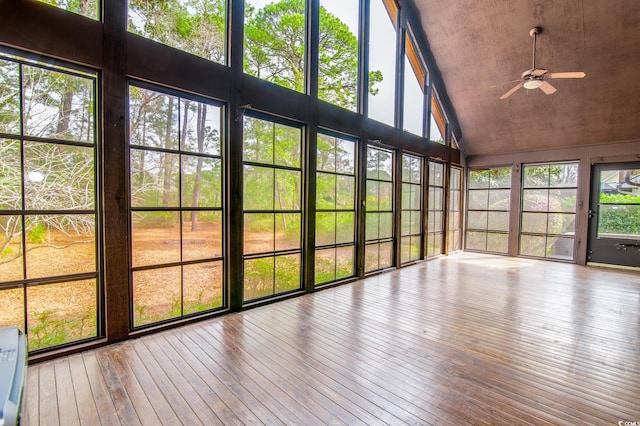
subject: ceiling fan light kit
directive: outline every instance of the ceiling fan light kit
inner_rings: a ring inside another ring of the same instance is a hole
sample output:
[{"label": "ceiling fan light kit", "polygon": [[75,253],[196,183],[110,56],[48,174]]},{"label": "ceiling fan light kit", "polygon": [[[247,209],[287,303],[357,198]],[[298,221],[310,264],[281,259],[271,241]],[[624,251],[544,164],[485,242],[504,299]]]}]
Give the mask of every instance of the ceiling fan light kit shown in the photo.
[{"label": "ceiling fan light kit", "polygon": [[500,97],[500,99],[505,99],[522,87],[528,90],[533,90],[538,88],[548,95],[554,93],[558,90],[546,80],[549,79],[584,78],[586,74],[583,72],[572,72],[548,73],[547,69],[536,67],[536,45],[537,37],[542,31],[542,27],[534,27],[529,31],[529,35],[533,38],[533,57],[532,68],[522,73],[520,83]]}]

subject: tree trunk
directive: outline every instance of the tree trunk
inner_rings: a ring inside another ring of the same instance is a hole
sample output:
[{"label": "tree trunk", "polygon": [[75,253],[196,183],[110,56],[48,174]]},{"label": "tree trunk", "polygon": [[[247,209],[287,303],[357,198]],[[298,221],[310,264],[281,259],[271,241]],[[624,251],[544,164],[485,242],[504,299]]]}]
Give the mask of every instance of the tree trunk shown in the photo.
[{"label": "tree trunk", "polygon": [[60,137],[68,133],[69,128],[71,111],[72,107],[72,103],[74,92],[66,88],[62,94],[62,98],[59,111],[59,117],[56,130],[56,134]]},{"label": "tree trunk", "polygon": [[[197,135],[198,153],[204,153],[205,128],[206,118],[207,112],[206,105],[199,103],[197,113]],[[203,164],[203,158],[199,156],[197,160],[196,172],[194,181],[193,200],[192,207],[199,207],[201,173]],[[192,211],[191,217],[192,231],[198,231],[198,219],[196,211]]]},{"label": "tree trunk", "polygon": [[[163,164],[163,191],[162,206],[168,206],[170,201],[169,197],[171,188],[171,173],[172,171],[171,154],[167,153],[164,153]],[[169,97],[169,103],[167,111],[166,121],[165,144],[165,148],[169,148],[171,145],[171,130],[173,126],[173,97]]]}]

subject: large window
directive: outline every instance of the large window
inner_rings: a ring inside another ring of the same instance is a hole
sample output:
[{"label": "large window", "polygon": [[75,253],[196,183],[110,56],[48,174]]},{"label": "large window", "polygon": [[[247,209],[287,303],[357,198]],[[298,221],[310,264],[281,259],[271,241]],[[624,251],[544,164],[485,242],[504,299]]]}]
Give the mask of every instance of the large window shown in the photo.
[{"label": "large window", "polygon": [[305,51],[306,27],[306,0],[245,0],[245,28],[244,71],[250,75],[260,78],[299,92],[305,92],[305,74],[306,70]]},{"label": "large window", "polygon": [[520,243],[520,255],[569,260],[574,260],[574,242],[578,163],[565,163],[563,164],[536,164],[523,166],[522,207]]},{"label": "large window", "polygon": [[16,325],[27,332],[29,351],[52,347],[99,336],[101,287],[98,269],[98,171],[96,131],[96,78],[95,74],[0,55],[0,326]]},{"label": "large window", "polygon": [[320,27],[318,85],[318,95],[319,99],[355,112],[358,107],[359,26],[359,1],[353,0],[320,0],[320,14],[319,21]]},{"label": "large window", "polygon": [[368,94],[368,117],[394,127],[395,113],[395,107],[396,57],[397,53],[396,42],[396,31],[398,12],[398,7],[394,0],[371,0],[369,22],[370,29],[369,34],[369,84],[371,88],[375,84],[375,90],[370,90]]},{"label": "large window", "polygon": [[393,203],[394,167],[393,169],[394,153],[388,150],[368,145],[367,150],[366,210],[365,237],[366,242],[365,253],[365,272],[370,272],[393,266],[393,218],[394,214]]},{"label": "large window", "polygon": [[425,77],[425,73],[424,68],[420,60],[415,46],[410,37],[406,36],[405,41],[404,86],[403,129],[419,136],[423,136],[425,95],[424,97]]},{"label": "large window", "polygon": [[445,164],[430,160],[429,165],[429,186],[427,238],[426,256],[429,257],[442,254],[443,250],[444,226],[444,194],[445,172]]},{"label": "large window", "polygon": [[449,253],[462,249],[461,240],[462,242],[462,219],[461,215],[462,207],[462,169],[458,167],[452,166],[450,170],[449,193],[449,216],[448,225],[449,229],[448,236],[448,249]]},{"label": "large window", "polygon": [[222,184],[221,128],[222,110],[219,106],[132,85],[129,92],[129,109],[131,226],[133,317],[134,327],[185,316],[221,307],[225,304],[223,287]]},{"label": "large window", "polygon": [[402,187],[401,224],[401,261],[404,263],[420,259],[421,255],[422,223],[422,159],[408,154],[403,154]]},{"label": "large window", "polygon": [[502,168],[482,169],[470,170],[468,180],[468,195],[466,249],[502,253],[508,253],[508,242],[511,182],[511,168],[506,167]]},{"label": "large window", "polygon": [[251,117],[244,117],[244,300],[249,301],[299,289],[301,288],[302,192],[302,129]]},{"label": "large window", "polygon": [[58,7],[62,9],[94,19],[99,20],[99,6],[100,4],[98,0],[38,0],[38,1]]},{"label": "large window", "polygon": [[317,159],[316,194],[315,284],[322,284],[353,276],[355,272],[355,191],[356,185],[355,162],[355,149],[356,145],[354,141],[319,133],[318,138]]},{"label": "large window", "polygon": [[128,27],[129,31],[150,39],[210,60],[220,63],[226,63],[226,0],[175,0],[171,1],[128,0]]}]

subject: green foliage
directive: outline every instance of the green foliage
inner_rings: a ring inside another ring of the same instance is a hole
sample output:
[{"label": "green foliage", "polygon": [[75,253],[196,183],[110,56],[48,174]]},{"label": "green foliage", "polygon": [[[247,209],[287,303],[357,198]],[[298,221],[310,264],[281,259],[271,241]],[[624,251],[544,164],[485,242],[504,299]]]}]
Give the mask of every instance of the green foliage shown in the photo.
[{"label": "green foliage", "polygon": [[[97,20],[98,0],[37,0],[66,10],[75,13],[95,19]],[[105,1],[110,1],[108,0],[102,0]]]},{"label": "green foliage", "polygon": [[222,63],[225,59],[225,37],[226,25],[225,0],[129,0],[129,18],[128,27],[129,31],[170,46],[210,60]]},{"label": "green foliage", "polygon": [[28,230],[27,235],[27,242],[35,244],[40,244],[46,242],[48,235],[48,230],[45,224],[41,223],[37,223]]},{"label": "green foliage", "polygon": [[29,351],[52,347],[71,342],[96,336],[96,311],[79,313],[76,317],[68,316],[63,316],[52,310],[45,310],[33,313],[34,320],[32,325],[29,326],[28,333],[28,347]]},{"label": "green foliage", "polygon": [[611,194],[601,193],[599,199],[601,204],[640,204],[640,196],[629,194]]}]

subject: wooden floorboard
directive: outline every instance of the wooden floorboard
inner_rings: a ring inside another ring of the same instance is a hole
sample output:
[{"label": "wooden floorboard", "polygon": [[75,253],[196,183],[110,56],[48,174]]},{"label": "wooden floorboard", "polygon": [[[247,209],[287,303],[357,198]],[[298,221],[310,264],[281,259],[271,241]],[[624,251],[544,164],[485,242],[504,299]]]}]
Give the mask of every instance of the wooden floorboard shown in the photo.
[{"label": "wooden floorboard", "polygon": [[361,424],[365,425],[428,424],[616,425],[620,422],[640,422],[640,273],[560,263],[468,253],[461,253],[281,302],[30,366],[28,370],[24,424],[126,424],[261,424],[272,425]]}]

